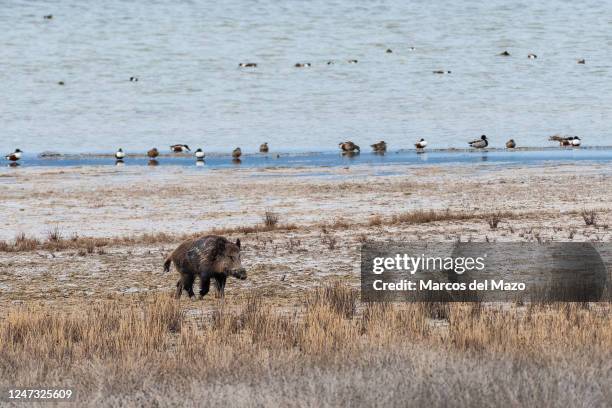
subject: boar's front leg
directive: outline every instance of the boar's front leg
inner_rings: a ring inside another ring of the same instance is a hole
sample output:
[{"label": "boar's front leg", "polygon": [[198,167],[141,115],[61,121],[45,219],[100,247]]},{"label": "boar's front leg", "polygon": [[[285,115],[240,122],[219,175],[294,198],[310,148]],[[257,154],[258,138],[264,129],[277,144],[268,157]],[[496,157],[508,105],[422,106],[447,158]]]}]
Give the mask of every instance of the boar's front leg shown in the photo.
[{"label": "boar's front leg", "polygon": [[200,297],[202,298],[209,292],[210,284],[210,276],[206,273],[202,273],[200,277]]},{"label": "boar's front leg", "polygon": [[220,297],[224,297],[224,288],[226,283],[227,277],[226,275],[222,274],[215,274],[214,278],[215,280],[215,285],[217,289],[217,296]]}]

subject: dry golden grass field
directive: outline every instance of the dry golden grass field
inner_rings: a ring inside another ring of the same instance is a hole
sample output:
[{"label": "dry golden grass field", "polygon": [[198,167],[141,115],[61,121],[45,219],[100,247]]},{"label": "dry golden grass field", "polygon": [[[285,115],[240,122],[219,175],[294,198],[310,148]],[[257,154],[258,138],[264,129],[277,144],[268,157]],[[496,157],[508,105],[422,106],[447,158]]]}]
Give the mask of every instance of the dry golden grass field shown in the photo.
[{"label": "dry golden grass field", "polygon": [[[359,247],[366,240],[488,241],[492,242],[611,241],[612,178],[607,166],[585,165],[502,168],[489,165],[466,167],[356,166],[345,168],[194,171],[176,168],[68,169],[20,169],[0,172],[0,215],[5,221],[0,236],[0,388],[37,386],[75,388],[77,401],[66,406],[493,406],[605,407],[612,403],[612,318],[610,304],[496,304],[462,303],[367,304],[359,301]],[[224,300],[211,295],[203,299],[171,298],[178,274],[162,272],[163,259],[184,239],[212,232],[241,240],[243,265],[248,273],[247,281],[229,280]]]}]

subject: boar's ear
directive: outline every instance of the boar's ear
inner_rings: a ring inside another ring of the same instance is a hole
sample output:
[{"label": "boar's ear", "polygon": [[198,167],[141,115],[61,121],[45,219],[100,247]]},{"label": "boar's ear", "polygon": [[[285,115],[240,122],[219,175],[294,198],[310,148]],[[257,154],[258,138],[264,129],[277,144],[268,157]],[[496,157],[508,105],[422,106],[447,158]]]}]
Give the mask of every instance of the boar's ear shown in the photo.
[{"label": "boar's ear", "polygon": [[236,245],[239,249],[241,247],[241,243],[239,237],[236,241]]}]

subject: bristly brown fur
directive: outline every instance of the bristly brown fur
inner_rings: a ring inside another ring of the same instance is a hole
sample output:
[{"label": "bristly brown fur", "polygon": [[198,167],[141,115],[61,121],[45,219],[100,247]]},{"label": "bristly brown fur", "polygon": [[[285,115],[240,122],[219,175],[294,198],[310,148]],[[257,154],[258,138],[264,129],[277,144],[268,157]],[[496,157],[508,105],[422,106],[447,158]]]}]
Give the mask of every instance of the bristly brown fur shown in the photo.
[{"label": "bristly brown fur", "polygon": [[[240,242],[233,243],[221,236],[209,235],[193,239],[189,239],[180,244],[164,261],[164,271],[168,271],[172,262],[182,278],[177,283],[177,297],[179,297],[183,289],[187,290],[190,297],[194,296],[193,289],[194,280],[199,276],[201,283],[201,289],[200,293],[203,297],[208,291],[208,287],[211,278],[215,279],[221,295],[226,278],[230,275],[245,279],[246,275],[240,263]],[[242,271],[237,273],[238,269]]]}]

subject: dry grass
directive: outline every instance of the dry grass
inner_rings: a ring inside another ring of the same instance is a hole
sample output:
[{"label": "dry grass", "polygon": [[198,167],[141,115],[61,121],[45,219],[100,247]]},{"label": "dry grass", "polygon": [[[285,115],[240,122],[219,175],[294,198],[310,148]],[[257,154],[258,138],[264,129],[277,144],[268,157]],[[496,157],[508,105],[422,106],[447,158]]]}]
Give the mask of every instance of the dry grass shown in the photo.
[{"label": "dry grass", "polygon": [[[29,237],[22,233],[18,234],[13,242],[0,241],[0,252],[22,252],[38,250],[58,251],[71,249],[77,250],[79,254],[87,253],[91,254],[101,247],[146,244],[175,243],[209,234],[223,235],[240,234],[254,234],[275,231],[283,231],[306,230],[320,226],[326,235],[331,230],[345,230],[355,227],[380,226],[402,224],[423,224],[437,222],[444,222],[485,220],[492,229],[496,229],[501,219],[522,219],[543,216],[550,213],[527,213],[501,212],[454,211],[447,209],[445,210],[418,210],[397,214],[387,218],[377,215],[372,217],[364,223],[358,221],[352,222],[344,218],[337,218],[333,222],[310,225],[298,225],[291,223],[280,223],[279,215],[271,211],[264,212],[262,223],[249,226],[242,226],[219,228],[214,228],[210,230],[184,234],[171,234],[162,232],[120,237],[99,238],[74,235],[66,240],[58,227],[50,230],[45,240],[40,240],[34,237]],[[597,212],[593,210],[589,211],[569,211],[564,214],[581,214],[588,225],[597,225]],[[335,243],[330,243],[327,247],[335,248]],[[607,230],[607,224],[601,227]]]},{"label": "dry grass", "polygon": [[338,241],[336,237],[328,231],[325,230],[322,234],[321,237],[321,241],[329,250],[333,250],[336,249]]},{"label": "dry grass", "polygon": [[187,234],[169,234],[164,232],[143,234],[133,236],[102,238],[73,236],[69,239],[65,239],[59,230],[52,230],[47,235],[47,239],[42,241],[19,233],[13,242],[0,241],[0,252],[22,252],[40,250],[58,251],[71,249],[90,254],[94,252],[96,248],[115,246],[127,246],[143,244],[152,244],[177,242],[209,234],[223,235],[228,234],[245,234],[283,230],[287,231],[296,230],[297,226],[293,224],[279,224],[272,226],[263,223],[252,226],[244,226],[224,228],[215,228],[211,230]]},{"label": "dry grass", "polygon": [[593,226],[597,225],[597,214],[595,210],[588,210],[584,209],[581,213],[583,219],[585,223],[585,225],[589,226]]},{"label": "dry grass", "polygon": [[496,213],[491,213],[486,219],[489,226],[491,230],[496,230],[498,226],[501,221],[503,216],[502,212],[494,212]]},{"label": "dry grass", "polygon": [[266,210],[263,217],[263,223],[265,227],[270,229],[271,230],[276,228],[279,222],[279,215],[269,210]]},{"label": "dry grass", "polygon": [[391,220],[391,224],[405,223],[414,224],[419,224],[444,221],[461,221],[479,219],[483,219],[488,220],[493,216],[501,218],[502,217],[519,217],[518,214],[507,212],[495,212],[497,213],[484,212],[452,211],[448,209],[442,211],[430,209],[431,210],[417,210],[393,216]]},{"label": "dry grass", "polygon": [[[75,387],[82,405],[169,405],[178,401],[239,406],[272,405],[339,405],[356,397],[355,405],[402,405],[408,401],[429,402],[430,406],[470,406],[499,405],[510,400],[521,406],[600,406],[610,399],[612,332],[612,316],[609,304],[588,309],[575,304],[533,304],[519,311],[472,304],[368,304],[359,306],[356,290],[334,284],[308,293],[295,313],[282,313],[265,302],[265,297],[254,292],[229,304],[219,303],[200,317],[188,318],[180,303],[163,294],[127,303],[118,299],[87,305],[73,314],[58,314],[36,307],[11,309],[0,322],[0,388],[10,385],[43,384]],[[527,392],[525,386],[539,385]],[[406,392],[391,392],[399,387]],[[493,386],[496,392],[485,392]]]}]

